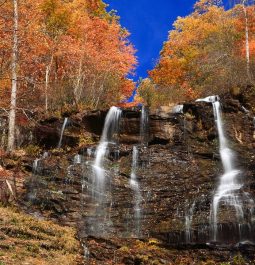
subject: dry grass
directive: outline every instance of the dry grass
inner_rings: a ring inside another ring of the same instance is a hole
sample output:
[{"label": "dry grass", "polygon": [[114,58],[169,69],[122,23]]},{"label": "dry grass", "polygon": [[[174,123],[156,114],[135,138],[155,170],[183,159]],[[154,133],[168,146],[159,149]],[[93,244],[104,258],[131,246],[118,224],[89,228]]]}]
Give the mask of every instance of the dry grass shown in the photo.
[{"label": "dry grass", "polygon": [[75,230],[71,228],[62,227],[47,221],[40,221],[28,215],[18,213],[14,210],[10,208],[5,208],[0,206],[0,265],[14,265],[18,264],[23,265],[54,265],[58,264],[65,265],[70,265],[81,264],[80,247],[79,241],[75,237]]}]

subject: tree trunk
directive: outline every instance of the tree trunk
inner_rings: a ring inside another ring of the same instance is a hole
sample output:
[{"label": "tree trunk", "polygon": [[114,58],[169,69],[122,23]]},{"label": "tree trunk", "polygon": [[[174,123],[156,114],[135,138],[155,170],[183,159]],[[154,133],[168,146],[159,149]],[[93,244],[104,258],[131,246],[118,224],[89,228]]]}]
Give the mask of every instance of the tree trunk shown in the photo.
[{"label": "tree trunk", "polygon": [[9,116],[9,123],[8,142],[7,151],[10,152],[14,151],[15,145],[15,129],[16,109],[17,85],[17,70],[18,50],[18,0],[13,0],[13,25],[14,23],[13,30],[13,39],[12,60],[12,66],[11,64],[12,70],[12,77],[11,98],[11,102]]},{"label": "tree trunk", "polygon": [[248,21],[248,17],[247,10],[245,4],[246,0],[244,0],[242,4],[243,4],[243,8],[245,19],[245,43],[246,59],[247,75],[249,79],[251,78],[250,71],[250,55],[249,38],[249,32]]},{"label": "tree trunk", "polygon": [[83,57],[81,57],[79,65],[78,74],[76,81],[76,83],[74,89],[74,100],[77,106],[78,106],[79,100],[80,102],[81,94],[81,89],[80,85],[82,77],[82,69],[83,61]]},{"label": "tree trunk", "polygon": [[45,108],[47,114],[48,111],[48,95],[49,81],[50,73],[53,60],[53,54],[51,57],[50,63],[47,67],[46,65],[45,78]]}]

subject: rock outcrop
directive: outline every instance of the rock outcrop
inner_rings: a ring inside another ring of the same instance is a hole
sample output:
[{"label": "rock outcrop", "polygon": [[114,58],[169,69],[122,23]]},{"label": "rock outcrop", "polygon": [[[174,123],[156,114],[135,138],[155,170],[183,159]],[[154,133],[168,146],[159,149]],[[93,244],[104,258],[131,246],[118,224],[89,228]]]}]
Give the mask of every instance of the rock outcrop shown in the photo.
[{"label": "rock outcrop", "polygon": [[[219,178],[223,171],[218,149],[218,137],[211,103],[200,102],[183,104],[183,113],[172,113],[171,109],[165,108],[149,113],[149,142],[148,146],[140,144],[140,109],[136,108],[123,110],[119,140],[119,145],[110,145],[105,165],[107,172],[105,197],[100,207],[92,198],[93,170],[92,166],[96,144],[102,131],[106,111],[87,112],[82,114],[76,114],[69,117],[69,124],[64,134],[63,141],[63,150],[52,150],[49,156],[39,159],[31,177],[26,182],[25,204],[24,208],[45,218],[52,219],[60,223],[77,227],[79,236],[93,249],[92,243],[113,246],[113,252],[121,248],[125,238],[139,238],[146,241],[151,237],[156,238],[167,248],[172,247],[186,249],[205,249],[209,257],[215,243],[210,246],[206,243],[211,242],[211,234],[210,213],[212,200]],[[237,166],[242,170],[243,191],[255,199],[255,154],[254,149],[255,143],[253,118],[251,113],[247,114],[237,100],[229,99],[223,99],[223,111],[226,134],[236,155]],[[56,148],[62,123],[57,120],[45,120],[35,128],[37,144],[46,147]],[[141,207],[140,234],[136,234],[136,221],[134,217],[135,195],[130,183],[133,145],[137,145],[139,150],[138,168],[136,173],[139,184],[142,200]],[[237,246],[238,239],[227,235],[235,230],[235,213],[222,209],[219,215],[219,224],[224,232],[228,247],[221,251],[255,248],[249,243]],[[106,241],[110,238],[119,238],[119,244]],[[249,240],[254,240],[255,226],[252,226],[250,231],[252,235]],[[130,260],[123,264],[148,264]],[[219,260],[226,261],[230,254],[224,255]],[[29,162],[23,158],[24,167]],[[169,264],[160,262],[154,264]],[[74,157],[79,154],[79,159]],[[250,256],[251,251],[246,251]]]}]

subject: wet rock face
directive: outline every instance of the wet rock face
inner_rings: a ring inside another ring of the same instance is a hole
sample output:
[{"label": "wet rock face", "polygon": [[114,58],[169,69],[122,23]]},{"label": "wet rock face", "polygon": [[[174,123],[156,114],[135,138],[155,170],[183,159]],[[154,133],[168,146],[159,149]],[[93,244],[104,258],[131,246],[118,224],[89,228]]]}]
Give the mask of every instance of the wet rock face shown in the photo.
[{"label": "wet rock face", "polygon": [[[152,236],[157,238],[170,245],[191,244],[204,244],[211,240],[210,214],[212,199],[219,177],[223,172],[218,150],[218,140],[211,103],[196,103],[184,104],[184,114],[172,114],[168,109],[150,113],[149,147],[140,146],[138,163],[137,176],[142,197],[140,226],[141,232],[137,235],[134,207],[136,199],[130,183],[133,144],[140,144],[140,110],[125,110],[121,121],[120,146],[110,146],[108,157],[105,161],[106,177],[106,189],[103,202],[100,206],[92,200],[93,172],[92,164],[94,160],[93,152],[89,152],[87,147],[83,149],[81,163],[75,164],[73,159],[75,154],[53,155],[40,161],[39,167],[27,184],[27,194],[26,198],[30,210],[38,211],[46,217],[55,219],[62,223],[77,226],[81,237],[93,236],[106,238],[118,236],[123,238],[137,237],[146,238]],[[243,170],[244,185],[243,190],[255,198],[255,184],[254,167],[255,161],[253,131],[254,131],[252,118],[240,110],[238,104],[234,104],[227,111],[224,103],[223,105],[226,133],[231,143],[231,148],[236,151],[236,158],[238,167]],[[236,231],[235,212],[225,211],[222,206],[219,216],[219,224],[230,234]],[[87,122],[86,116],[81,117],[82,123],[81,127],[84,131],[88,128],[91,134],[99,134],[101,123],[100,113],[90,114]],[[237,242],[237,238],[227,238],[228,242]],[[99,128],[92,126],[97,119]]]},{"label": "wet rock face", "polygon": [[[79,140],[77,136],[79,135],[84,131],[90,134],[92,138],[97,139],[99,138],[102,132],[107,111],[88,111],[88,112],[77,114],[68,118],[68,123],[63,136],[63,146],[76,147],[79,145]],[[150,124],[148,142],[155,143],[166,144],[172,141],[180,133],[176,124],[181,123],[180,119],[180,115],[175,115],[170,112],[161,110],[160,112],[152,113],[149,118]],[[139,144],[141,140],[140,132],[141,108],[132,108],[130,109],[123,109],[122,114],[119,136],[119,142],[122,144]],[[56,148],[59,140],[63,123],[63,119],[59,119],[54,117],[41,122],[34,127],[35,142],[41,146],[47,148]]]}]

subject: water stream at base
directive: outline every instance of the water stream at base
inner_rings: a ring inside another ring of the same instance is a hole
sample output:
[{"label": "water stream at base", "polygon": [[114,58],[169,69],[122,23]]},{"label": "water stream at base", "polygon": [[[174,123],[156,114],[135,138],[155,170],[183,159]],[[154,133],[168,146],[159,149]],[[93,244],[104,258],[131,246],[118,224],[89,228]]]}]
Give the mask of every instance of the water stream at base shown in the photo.
[{"label": "water stream at base", "polygon": [[58,148],[61,148],[62,144],[63,136],[68,120],[67,116],[64,120],[61,131],[60,138],[58,145]]}]

